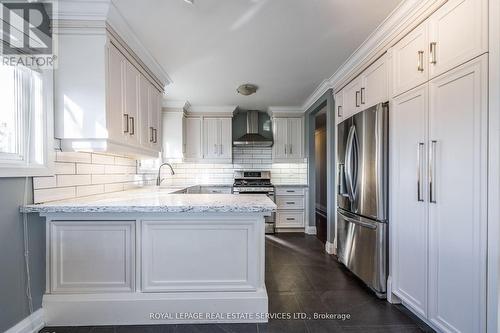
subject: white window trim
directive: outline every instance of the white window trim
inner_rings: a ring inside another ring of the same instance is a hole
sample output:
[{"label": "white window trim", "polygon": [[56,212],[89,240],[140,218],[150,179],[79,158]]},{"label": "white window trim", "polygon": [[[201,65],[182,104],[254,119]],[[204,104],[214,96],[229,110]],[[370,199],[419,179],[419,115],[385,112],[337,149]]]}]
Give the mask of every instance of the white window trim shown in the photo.
[{"label": "white window trim", "polygon": [[49,176],[54,175],[54,120],[53,78],[53,70],[42,70],[42,77],[44,92],[43,96],[44,102],[44,129],[45,131],[44,136],[46,141],[43,148],[44,164],[31,164],[27,163],[23,160],[16,161],[11,158],[1,159],[0,157],[0,178],[13,177]]}]

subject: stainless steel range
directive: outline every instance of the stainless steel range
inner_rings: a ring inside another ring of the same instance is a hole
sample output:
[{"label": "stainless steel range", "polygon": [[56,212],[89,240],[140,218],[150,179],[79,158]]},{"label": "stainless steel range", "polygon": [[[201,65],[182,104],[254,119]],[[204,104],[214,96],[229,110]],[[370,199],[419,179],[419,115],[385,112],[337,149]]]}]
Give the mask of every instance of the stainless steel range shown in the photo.
[{"label": "stainless steel range", "polygon": [[[245,194],[266,194],[274,203],[275,197],[274,187],[271,182],[271,175],[270,171],[235,171],[234,176],[233,193],[242,195]],[[275,225],[275,214],[274,211],[271,215],[265,218],[266,225],[265,230],[266,234],[273,234]]]}]

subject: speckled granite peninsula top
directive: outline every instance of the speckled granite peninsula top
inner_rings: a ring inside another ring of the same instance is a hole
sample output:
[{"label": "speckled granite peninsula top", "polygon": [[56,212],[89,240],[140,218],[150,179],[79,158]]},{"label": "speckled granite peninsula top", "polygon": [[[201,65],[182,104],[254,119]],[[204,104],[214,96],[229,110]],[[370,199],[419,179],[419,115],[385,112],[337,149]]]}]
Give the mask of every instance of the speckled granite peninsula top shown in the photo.
[{"label": "speckled granite peninsula top", "polygon": [[78,198],[31,205],[21,207],[21,212],[34,213],[82,213],[93,212],[134,213],[140,212],[147,213],[206,213],[210,212],[219,213],[231,212],[235,213],[270,212],[276,210],[276,204],[265,195],[202,194],[179,194],[173,193],[180,189],[147,187],[144,188]]}]

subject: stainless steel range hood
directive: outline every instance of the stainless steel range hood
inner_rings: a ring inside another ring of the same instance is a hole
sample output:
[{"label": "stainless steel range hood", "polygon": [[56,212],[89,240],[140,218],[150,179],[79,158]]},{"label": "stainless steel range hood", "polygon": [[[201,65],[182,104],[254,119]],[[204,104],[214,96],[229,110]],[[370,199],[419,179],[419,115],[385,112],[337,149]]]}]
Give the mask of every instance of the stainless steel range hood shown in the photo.
[{"label": "stainless steel range hood", "polygon": [[273,145],[273,141],[263,136],[258,133],[259,125],[259,111],[247,111],[247,133],[236,140],[232,142],[234,146],[239,146],[262,147],[269,147]]}]

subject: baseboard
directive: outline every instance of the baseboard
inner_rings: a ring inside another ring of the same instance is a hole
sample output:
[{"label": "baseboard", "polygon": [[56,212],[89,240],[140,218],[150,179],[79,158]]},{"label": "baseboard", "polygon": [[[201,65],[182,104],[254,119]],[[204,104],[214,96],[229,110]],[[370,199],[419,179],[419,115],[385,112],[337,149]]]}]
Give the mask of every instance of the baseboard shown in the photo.
[{"label": "baseboard", "polygon": [[336,249],[334,243],[332,243],[328,241],[325,244],[325,251],[329,254],[336,254]]},{"label": "baseboard", "polygon": [[[263,288],[252,292],[203,292],[169,293],[73,294],[62,295],[46,294],[43,299],[46,326],[90,326],[113,325],[142,325],[175,324],[228,323],[246,323],[267,322],[268,304],[267,291]],[[248,317],[235,316],[231,315],[249,314]],[[191,317],[195,314],[204,314],[198,318]]]},{"label": "baseboard", "polygon": [[304,228],[275,228],[275,233],[303,233],[305,232]]},{"label": "baseboard", "polygon": [[305,229],[305,233],[309,235],[316,235],[317,233],[317,231],[316,226],[306,226]]},{"label": "baseboard", "polygon": [[392,304],[400,304],[402,303],[401,299],[392,293],[392,278],[390,275],[387,280],[387,301]]},{"label": "baseboard", "polygon": [[44,319],[44,309],[40,308],[29,316],[24,319],[6,331],[4,333],[36,333],[40,330],[45,326]]}]

